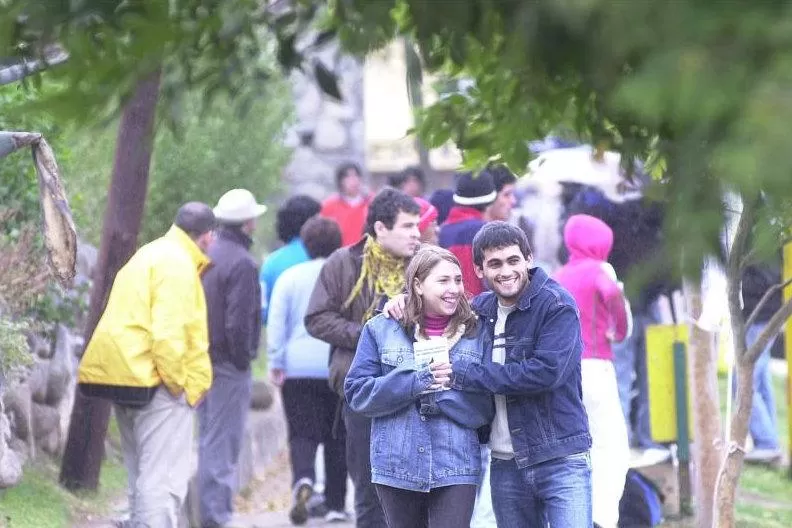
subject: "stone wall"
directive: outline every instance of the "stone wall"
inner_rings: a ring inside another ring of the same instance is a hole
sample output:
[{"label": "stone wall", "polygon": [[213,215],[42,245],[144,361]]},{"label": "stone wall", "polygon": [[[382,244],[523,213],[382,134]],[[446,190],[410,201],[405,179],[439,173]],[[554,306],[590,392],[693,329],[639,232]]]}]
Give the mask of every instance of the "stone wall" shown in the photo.
[{"label": "stone wall", "polygon": [[363,65],[356,59],[340,52],[337,43],[332,42],[307,55],[309,61],[315,60],[320,61],[331,71],[336,73],[343,101],[337,101],[323,93],[310,69],[306,68],[307,73],[295,72],[291,78],[297,121],[287,134],[287,145],[295,150],[285,170],[284,177],[285,191],[289,194],[303,193],[320,200],[335,191],[334,175],[336,167],[342,163],[352,161],[365,168],[365,147],[363,105]]},{"label": "stone wall", "polygon": [[[58,456],[62,455],[66,440],[75,391],[77,366],[83,347],[82,329],[72,329],[58,323],[52,339],[40,334],[30,334],[28,341],[34,364],[14,380],[8,380],[0,386],[0,489],[16,485],[21,477],[22,467],[27,460],[43,455]],[[94,248],[81,244],[78,250],[78,266],[75,284],[79,286],[88,283],[96,261],[96,252]]]}]

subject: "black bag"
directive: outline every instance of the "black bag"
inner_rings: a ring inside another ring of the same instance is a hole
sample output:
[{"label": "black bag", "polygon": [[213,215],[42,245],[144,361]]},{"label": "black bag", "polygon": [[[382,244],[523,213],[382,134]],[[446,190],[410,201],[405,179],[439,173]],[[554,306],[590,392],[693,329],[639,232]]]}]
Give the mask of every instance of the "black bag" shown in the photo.
[{"label": "black bag", "polygon": [[639,472],[631,468],[627,472],[624,492],[619,505],[619,518],[618,527],[623,528],[651,528],[659,525],[662,521],[662,505],[664,501],[664,497],[655,484]]}]

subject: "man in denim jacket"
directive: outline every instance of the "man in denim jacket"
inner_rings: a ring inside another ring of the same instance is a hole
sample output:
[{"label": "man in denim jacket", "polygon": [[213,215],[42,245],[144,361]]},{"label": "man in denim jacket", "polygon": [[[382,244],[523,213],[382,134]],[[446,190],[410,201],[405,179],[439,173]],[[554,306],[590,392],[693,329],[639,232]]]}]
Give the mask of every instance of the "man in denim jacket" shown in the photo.
[{"label": "man in denim jacket", "polygon": [[459,358],[453,364],[452,387],[456,390],[495,393],[496,409],[490,439],[492,452],[491,483],[493,504],[499,528],[545,527],[587,528],[592,525],[590,438],[587,416],[582,402],[581,373],[582,340],[577,306],[570,294],[538,267],[531,269],[532,255],[525,235],[519,228],[497,221],[485,225],[473,240],[473,257],[477,275],[486,281],[491,290],[476,297],[472,305],[487,329],[485,346],[492,346],[493,362],[481,364]]}]

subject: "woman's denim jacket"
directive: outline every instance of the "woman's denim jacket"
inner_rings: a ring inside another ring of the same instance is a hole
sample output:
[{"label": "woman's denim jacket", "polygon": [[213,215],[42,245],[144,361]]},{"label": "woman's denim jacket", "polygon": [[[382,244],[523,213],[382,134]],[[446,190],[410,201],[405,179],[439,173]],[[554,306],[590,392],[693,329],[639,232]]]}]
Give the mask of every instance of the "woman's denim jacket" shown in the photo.
[{"label": "woman's denim jacket", "polygon": [[[415,370],[412,340],[398,322],[380,315],[371,319],[364,327],[351,368],[346,378],[344,389],[347,402],[352,410],[373,418],[370,451],[373,483],[416,491],[428,491],[434,488],[459,484],[478,484],[481,468],[479,439],[475,429],[491,422],[494,415],[494,404],[491,396],[469,398],[474,394],[453,390],[421,395],[434,381],[428,367]],[[483,330],[481,324],[476,337],[460,339],[450,350],[451,363],[462,358],[473,363],[484,361]]]}]

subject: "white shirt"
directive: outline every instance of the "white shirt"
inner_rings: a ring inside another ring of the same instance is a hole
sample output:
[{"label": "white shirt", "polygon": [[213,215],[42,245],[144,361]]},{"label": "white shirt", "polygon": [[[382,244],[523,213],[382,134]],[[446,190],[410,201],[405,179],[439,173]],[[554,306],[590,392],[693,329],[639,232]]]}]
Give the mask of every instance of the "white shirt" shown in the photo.
[{"label": "white shirt", "polygon": [[[495,415],[492,425],[490,439],[490,447],[493,458],[508,460],[514,458],[514,453],[507,416],[506,396],[502,395],[495,395]],[[492,361],[499,364],[505,364],[506,351],[505,326],[507,317],[517,306],[504,306],[499,303],[498,308],[498,313],[494,331],[493,350]]]}]

